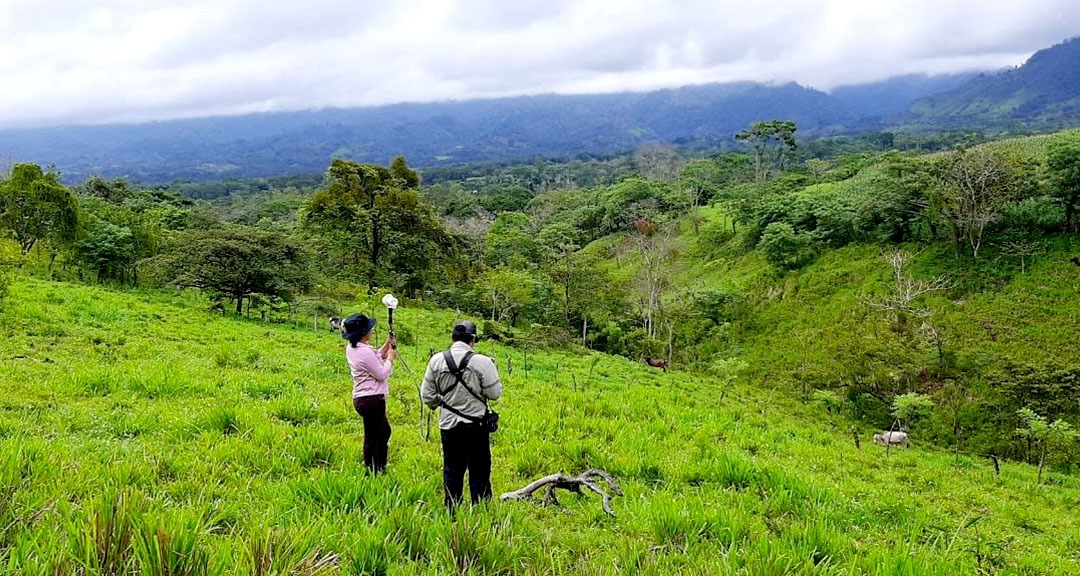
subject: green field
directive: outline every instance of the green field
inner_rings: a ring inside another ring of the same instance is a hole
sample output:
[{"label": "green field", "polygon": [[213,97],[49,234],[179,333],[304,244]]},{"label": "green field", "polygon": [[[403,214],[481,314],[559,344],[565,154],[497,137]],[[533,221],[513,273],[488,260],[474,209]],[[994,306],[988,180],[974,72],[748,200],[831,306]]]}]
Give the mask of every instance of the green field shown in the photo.
[{"label": "green field", "polygon": [[[1055,472],[1040,486],[1033,467],[1004,461],[998,477],[989,461],[933,449],[914,436],[913,449],[886,452],[869,441],[874,430],[860,429],[861,449],[853,441],[850,421],[830,418],[818,405],[797,403],[789,390],[752,387],[685,372],[663,373],[621,358],[571,351],[525,351],[482,341],[479,351],[494,356],[504,375],[503,429],[493,437],[493,484],[497,495],[559,470],[573,475],[595,467],[611,472],[626,494],[614,500],[615,518],[605,515],[596,496],[562,496],[562,508],[499,501],[449,518],[441,503],[441,462],[437,433],[426,442],[415,389],[429,350],[443,346],[455,314],[406,305],[396,314],[411,375],[399,366],[391,381],[390,419],[394,428],[388,474],[371,479],[362,468],[362,427],[349,402],[350,383],[339,337],[328,332],[313,333],[310,318],[287,324],[215,316],[194,293],[119,291],[17,277],[0,316],[0,573],[9,574],[895,574],[1080,574],[1080,479]],[[379,312],[374,300],[352,304],[349,309]]]}]

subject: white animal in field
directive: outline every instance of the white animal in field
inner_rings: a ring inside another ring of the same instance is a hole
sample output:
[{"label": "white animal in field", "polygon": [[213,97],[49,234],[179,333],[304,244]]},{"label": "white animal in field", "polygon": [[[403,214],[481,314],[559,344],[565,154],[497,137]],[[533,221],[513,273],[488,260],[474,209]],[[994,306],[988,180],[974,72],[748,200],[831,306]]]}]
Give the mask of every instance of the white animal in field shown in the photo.
[{"label": "white animal in field", "polygon": [[343,325],[344,319],[336,316],[331,316],[328,321],[331,330],[339,332],[343,331]]},{"label": "white animal in field", "polygon": [[884,445],[900,445],[906,449],[910,448],[908,436],[906,432],[900,431],[882,431],[882,432],[874,435],[873,440],[875,444]]}]

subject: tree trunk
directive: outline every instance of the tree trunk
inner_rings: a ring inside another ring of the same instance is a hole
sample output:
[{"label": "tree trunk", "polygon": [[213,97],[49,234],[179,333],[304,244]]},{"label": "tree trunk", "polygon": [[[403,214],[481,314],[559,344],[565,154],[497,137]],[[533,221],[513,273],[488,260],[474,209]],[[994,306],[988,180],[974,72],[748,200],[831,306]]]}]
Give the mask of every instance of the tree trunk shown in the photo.
[{"label": "tree trunk", "polygon": [[372,233],[372,240],[370,258],[371,256],[371,267],[368,280],[369,289],[374,288],[376,284],[378,264],[381,254],[382,242],[379,221],[379,215],[373,210],[371,219]]},{"label": "tree trunk", "polygon": [[236,295],[236,304],[235,311],[237,316],[243,316],[243,308],[244,294]]},{"label": "tree trunk", "polygon": [[[669,321],[668,326],[668,351],[667,364],[671,365],[673,361],[673,344],[674,340],[673,331],[673,325]],[[665,370],[666,373],[666,367]]]},{"label": "tree trunk", "polygon": [[570,304],[571,276],[569,263],[567,263],[566,275],[564,285],[564,310],[565,322],[567,327],[571,327],[570,310]]},{"label": "tree trunk", "polygon": [[1039,462],[1037,483],[1041,485],[1042,481],[1045,460],[1047,449],[1046,440],[1044,440],[1041,447]]}]

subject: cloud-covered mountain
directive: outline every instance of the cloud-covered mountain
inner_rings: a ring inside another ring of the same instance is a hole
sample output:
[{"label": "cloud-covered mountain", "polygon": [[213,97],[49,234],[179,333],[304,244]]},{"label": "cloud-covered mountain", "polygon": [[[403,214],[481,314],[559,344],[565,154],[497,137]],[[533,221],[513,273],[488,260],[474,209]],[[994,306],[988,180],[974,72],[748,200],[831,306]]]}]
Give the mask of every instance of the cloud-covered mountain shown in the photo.
[{"label": "cloud-covered mountain", "polygon": [[1038,129],[1080,124],[1080,40],[1072,40],[1037,53],[1023,66],[996,74],[899,77],[872,84],[838,88],[829,94],[793,83],[778,85],[754,83],[711,84],[641,93],[566,96],[554,95],[190,119],[144,124],[41,128],[0,131],[0,162],[29,161],[56,166],[71,183],[95,174],[144,182],[193,181],[322,173],[334,156],[383,164],[396,155],[405,155],[412,166],[423,167],[481,161],[502,161],[626,152],[648,142],[669,142],[686,148],[715,149],[733,145],[733,134],[756,121],[771,119],[795,120],[803,137],[886,129]]},{"label": "cloud-covered mountain", "polygon": [[1076,125],[1080,119],[1080,38],[1073,39],[1037,52],[1023,66],[993,74],[982,74],[955,88],[920,100],[900,119],[903,123],[934,129],[981,128],[1020,129],[1024,131],[1053,129]]},{"label": "cloud-covered mountain", "polygon": [[828,94],[794,84],[771,86],[752,82],[688,87],[644,93],[572,96],[540,96],[222,117],[130,125],[83,126],[0,131],[0,157],[56,165],[69,181],[79,181],[92,174],[127,177],[139,181],[199,180],[322,172],[334,156],[381,164],[402,153],[416,166],[626,151],[651,141],[671,142],[690,147],[715,147],[731,141],[733,134],[755,121],[776,118],[796,120],[803,132],[825,133],[845,128],[852,116]]},{"label": "cloud-covered mountain", "polygon": [[975,77],[975,73],[960,73],[930,76],[923,74],[905,75],[891,78],[878,82],[838,87],[830,93],[851,113],[861,118],[888,117],[904,112],[913,102],[928,96],[956,88]]}]

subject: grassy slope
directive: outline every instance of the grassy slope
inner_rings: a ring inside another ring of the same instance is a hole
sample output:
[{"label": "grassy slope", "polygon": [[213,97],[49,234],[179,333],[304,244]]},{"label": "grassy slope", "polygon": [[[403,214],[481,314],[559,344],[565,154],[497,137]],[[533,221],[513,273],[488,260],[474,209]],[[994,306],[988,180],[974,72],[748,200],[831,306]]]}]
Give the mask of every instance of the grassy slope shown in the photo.
[{"label": "grassy slope", "polygon": [[[722,391],[716,382],[693,374],[656,372],[619,358],[530,351],[527,378],[523,352],[484,342],[480,349],[516,369],[505,377],[504,428],[494,438],[494,483],[497,494],[559,469],[573,474],[595,466],[613,472],[627,493],[614,501],[618,519],[605,517],[596,498],[564,496],[562,509],[507,502],[468,512],[451,524],[441,508],[439,444],[420,438],[414,377],[399,369],[393,378],[391,472],[371,480],[361,468],[361,424],[351,409],[340,338],[286,325],[210,317],[187,295],[114,292],[90,287],[18,279],[0,317],[0,493],[0,565],[9,573],[39,574],[58,562],[67,572],[98,557],[92,545],[108,540],[92,526],[113,526],[115,534],[163,526],[155,546],[207,555],[209,571],[251,573],[256,558],[274,557],[278,574],[333,553],[342,573],[477,573],[942,574],[973,573],[978,567],[1027,574],[1080,572],[1080,480],[1054,474],[1050,486],[1036,487],[1033,468],[1007,462],[998,478],[987,464],[920,447],[886,456],[864,438],[857,451],[844,424],[830,425],[815,408],[789,401],[783,391],[738,386]],[[453,314],[402,308],[397,321],[419,339],[404,352],[413,371],[422,369],[428,348],[441,345]]]},{"label": "grassy slope", "polygon": [[[914,277],[926,279],[943,274],[955,283],[955,289],[926,298],[926,303],[935,310],[936,320],[943,324],[949,336],[949,347],[962,355],[975,355],[991,369],[1006,362],[1054,362],[1070,366],[1080,362],[1080,352],[1074,344],[1080,336],[1080,317],[1074,309],[1080,292],[1076,267],[1069,262],[1070,256],[1080,252],[1080,238],[1065,236],[1048,239],[1045,252],[1025,264],[1025,271],[1021,273],[1019,258],[1001,255],[990,249],[980,261],[959,260],[947,246],[907,248],[917,254],[910,271]],[[775,354],[788,359],[783,368],[793,369],[791,352],[799,347],[793,340],[800,331],[820,340],[815,346],[850,338],[854,324],[879,323],[884,319],[868,310],[866,299],[886,292],[891,270],[881,256],[880,246],[854,245],[826,252],[803,270],[778,276],[755,255],[739,260],[713,262],[689,268],[682,281],[685,285],[718,287],[745,294],[746,286],[755,286],[759,294],[772,294],[756,301],[754,322],[740,334],[747,339],[745,346],[756,354]],[[814,360],[826,360],[830,354],[816,354]]]}]

